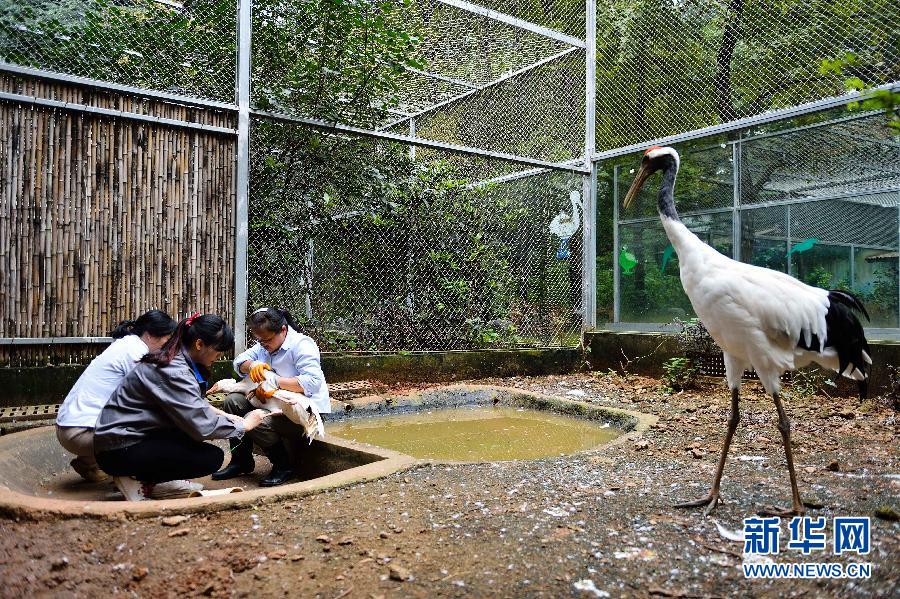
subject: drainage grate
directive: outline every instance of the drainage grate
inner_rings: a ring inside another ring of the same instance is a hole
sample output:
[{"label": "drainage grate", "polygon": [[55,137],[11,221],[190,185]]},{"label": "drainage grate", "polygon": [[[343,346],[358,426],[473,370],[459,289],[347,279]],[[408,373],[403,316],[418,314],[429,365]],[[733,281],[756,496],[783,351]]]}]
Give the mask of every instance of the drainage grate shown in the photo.
[{"label": "drainage grate", "polygon": [[[692,356],[691,359],[698,366],[701,375],[712,377],[725,377],[725,369],[724,360],[721,353],[716,355],[708,355]],[[743,373],[743,380],[758,380],[758,377],[755,372],[756,371],[748,370]],[[787,371],[781,378],[782,381],[787,382],[791,380],[791,373]]]},{"label": "drainage grate", "polygon": [[0,407],[0,423],[6,423],[22,421],[55,419],[60,406],[56,404],[41,405],[10,407]]},{"label": "drainage grate", "polygon": [[373,385],[367,380],[361,381],[353,381],[340,383],[328,384],[329,392],[332,397],[336,399],[341,399],[367,393],[372,391]]}]

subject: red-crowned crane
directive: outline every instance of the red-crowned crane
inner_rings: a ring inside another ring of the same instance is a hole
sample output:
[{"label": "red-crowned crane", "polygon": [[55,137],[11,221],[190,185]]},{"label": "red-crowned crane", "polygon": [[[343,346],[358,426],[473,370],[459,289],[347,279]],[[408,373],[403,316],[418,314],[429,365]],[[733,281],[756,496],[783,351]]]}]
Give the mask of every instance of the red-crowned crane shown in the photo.
[{"label": "red-crowned crane", "polygon": [[790,440],[790,422],[780,399],[780,379],[783,373],[815,362],[859,382],[860,395],[865,398],[871,360],[863,328],[853,311],[857,310],[868,316],[862,304],[850,293],[811,287],[783,273],[732,260],[705,244],[682,223],[675,209],[674,188],[680,160],[675,148],[654,146],[646,151],[635,179],[624,200],[624,208],[628,207],[651,174],[662,171],[657,207],[664,229],[678,257],[682,285],[698,317],[723,352],[727,382],[731,390],[731,409],[726,436],[711,489],[707,497],[675,507],[704,507],[707,516],[718,504],[721,479],[730,444],[740,419],[739,389],[744,369],[754,369],[767,393],[772,395],[778,415],[778,427],[783,440],[792,491],[792,509],[767,508],[759,514],[785,517],[805,513],[797,485]]}]

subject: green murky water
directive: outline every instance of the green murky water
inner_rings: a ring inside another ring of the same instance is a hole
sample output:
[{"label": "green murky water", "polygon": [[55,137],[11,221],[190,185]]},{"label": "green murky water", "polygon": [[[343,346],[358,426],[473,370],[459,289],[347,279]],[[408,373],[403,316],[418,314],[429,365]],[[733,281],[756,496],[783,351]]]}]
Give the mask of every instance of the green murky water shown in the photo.
[{"label": "green murky water", "polygon": [[602,423],[577,419],[541,411],[507,407],[483,407],[479,406],[423,412],[340,422],[328,427],[328,434],[342,438],[395,450],[415,457],[456,461],[486,461],[532,459],[569,454],[598,446],[621,435],[623,431]]}]

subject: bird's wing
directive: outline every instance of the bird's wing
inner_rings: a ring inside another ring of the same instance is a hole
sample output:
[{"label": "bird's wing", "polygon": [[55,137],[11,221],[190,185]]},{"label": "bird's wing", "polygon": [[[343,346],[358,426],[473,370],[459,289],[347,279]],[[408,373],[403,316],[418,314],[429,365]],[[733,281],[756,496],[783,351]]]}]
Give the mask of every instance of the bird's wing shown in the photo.
[{"label": "bird's wing", "polygon": [[828,291],[807,285],[783,273],[734,261],[723,256],[714,264],[707,263],[705,272],[695,277],[693,283],[694,291],[689,293],[693,301],[696,297],[699,305],[695,305],[699,315],[703,312],[712,323],[704,323],[712,334],[714,328],[732,339],[739,339],[743,336],[763,334],[771,343],[791,352],[801,338],[811,347],[815,336],[820,348],[824,348],[827,335],[826,315],[829,304]]},{"label": "bird's wing", "polygon": [[248,377],[238,382],[234,379],[222,379],[217,382],[219,392],[232,393],[238,392],[245,393],[253,390],[257,385],[254,383]]},{"label": "bird's wing", "polygon": [[274,397],[277,404],[288,418],[295,423],[304,426],[311,441],[315,436],[324,437],[325,433],[323,421],[319,412],[307,397],[301,393],[278,389]]}]

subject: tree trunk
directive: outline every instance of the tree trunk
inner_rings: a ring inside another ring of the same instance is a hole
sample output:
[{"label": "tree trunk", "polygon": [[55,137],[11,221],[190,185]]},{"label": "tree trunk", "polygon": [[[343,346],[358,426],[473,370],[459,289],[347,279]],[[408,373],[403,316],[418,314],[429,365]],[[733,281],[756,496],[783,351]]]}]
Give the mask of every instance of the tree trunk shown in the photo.
[{"label": "tree trunk", "polygon": [[731,65],[735,48],[739,35],[740,26],[744,5],[744,0],[729,0],[726,21],[719,50],[716,57],[717,68],[714,80],[714,85],[716,108],[720,122],[724,123],[735,120],[738,116],[733,104],[731,76]]}]

